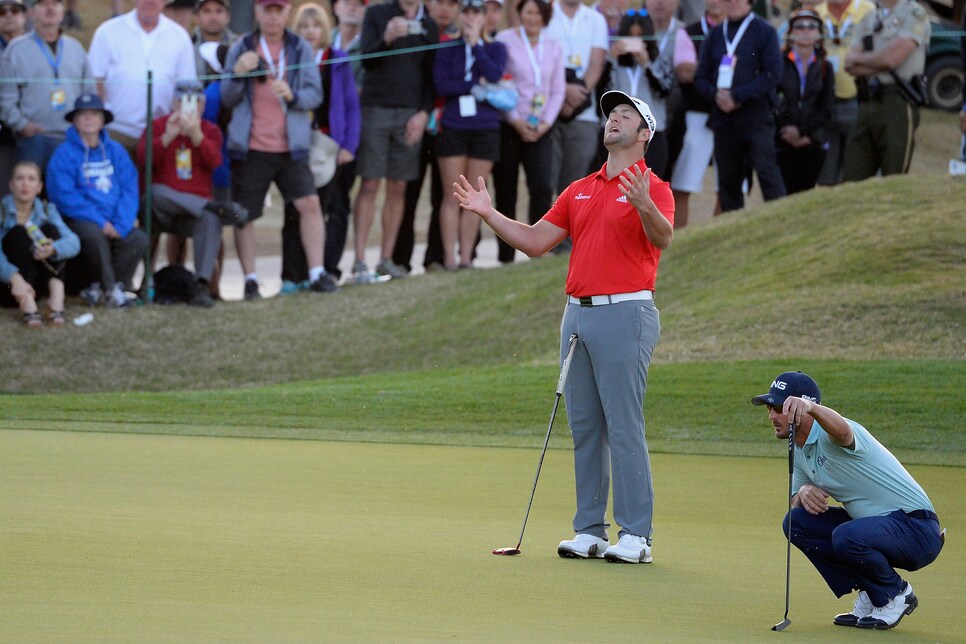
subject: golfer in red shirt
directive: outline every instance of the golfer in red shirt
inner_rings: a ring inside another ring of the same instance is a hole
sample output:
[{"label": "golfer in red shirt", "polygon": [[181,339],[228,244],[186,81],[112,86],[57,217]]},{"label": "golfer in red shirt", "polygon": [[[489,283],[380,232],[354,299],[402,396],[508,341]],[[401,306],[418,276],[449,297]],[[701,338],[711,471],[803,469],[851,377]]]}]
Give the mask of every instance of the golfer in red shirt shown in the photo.
[{"label": "golfer in red shirt", "polygon": [[[599,106],[606,120],[603,142],[608,151],[607,163],[596,173],[571,183],[544,217],[532,226],[506,217],[493,208],[482,176],[474,188],[464,176],[453,186],[462,207],[479,215],[505,242],[532,257],[544,254],[569,235],[573,241],[566,287],[568,298],[561,327],[561,361],[566,354],[571,333],[579,336],[564,392],[574,447],[577,508],[573,524],[576,537],[559,543],[558,555],[571,558],[602,558],[613,562],[651,563],[653,492],[642,410],[650,357],[660,335],[659,313],[652,298],[660,254],[672,241],[674,205],[670,187],[646,167],[643,157],[657,124],[647,104],[618,90],[603,94]],[[613,469],[614,517],[620,528],[618,544],[610,545],[605,519],[611,475]]]}]

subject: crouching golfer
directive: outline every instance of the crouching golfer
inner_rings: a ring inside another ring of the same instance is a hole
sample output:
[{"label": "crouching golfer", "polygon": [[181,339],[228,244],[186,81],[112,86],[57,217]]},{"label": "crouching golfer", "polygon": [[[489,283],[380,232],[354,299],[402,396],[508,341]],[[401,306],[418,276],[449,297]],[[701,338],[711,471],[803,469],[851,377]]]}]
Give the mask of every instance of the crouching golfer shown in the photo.
[{"label": "crouching golfer", "polygon": [[[769,392],[751,399],[754,405],[765,405],[777,439],[788,440],[790,422],[795,422],[795,465],[792,481],[792,509],[782,524],[786,535],[792,522],[791,541],[806,555],[838,598],[859,590],[851,611],[834,617],[834,624],[870,629],[891,629],[919,605],[911,585],[897,574],[896,567],[913,572],[935,561],[945,542],[935,510],[926,493],[892,454],[861,425],[820,404],[821,396],[816,382],[802,372],[786,372],[774,379]],[[844,507],[829,507],[829,497],[841,502]]]},{"label": "crouching golfer", "polygon": [[[567,354],[570,334],[579,336],[564,392],[574,447],[577,509],[572,526],[577,536],[559,543],[558,555],[573,558],[602,558],[616,562],[651,562],[652,511],[653,492],[642,410],[650,358],[659,336],[659,314],[652,297],[660,254],[672,241],[674,204],[669,185],[652,174],[642,157],[657,127],[648,105],[619,91],[603,94],[599,107],[607,119],[603,141],[608,151],[607,163],[597,172],[570,184],[545,216],[532,226],[506,217],[493,208],[482,176],[475,187],[462,175],[455,193],[462,207],[479,215],[504,241],[532,257],[542,255],[570,235],[573,243],[565,289],[569,296],[561,327],[560,360]],[[618,544],[610,545],[605,519],[612,468],[614,476],[614,518],[621,527]]]}]

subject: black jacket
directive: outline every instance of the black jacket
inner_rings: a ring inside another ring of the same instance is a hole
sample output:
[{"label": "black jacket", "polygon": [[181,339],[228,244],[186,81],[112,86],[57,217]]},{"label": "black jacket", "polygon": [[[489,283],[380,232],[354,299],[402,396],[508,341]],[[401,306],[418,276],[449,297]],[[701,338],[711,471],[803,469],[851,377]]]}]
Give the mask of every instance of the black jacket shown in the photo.
[{"label": "black jacket", "polygon": [[[833,119],[834,111],[834,70],[824,57],[817,57],[807,69],[804,95],[801,91],[800,78],[796,64],[789,53],[784,56],[782,62],[782,73],[779,84],[779,102],[776,114],[776,134],[785,125],[796,125],[802,136],[808,136],[812,141],[812,146],[821,146],[828,140],[824,126]],[[779,147],[788,147],[779,137],[777,137]]]}]

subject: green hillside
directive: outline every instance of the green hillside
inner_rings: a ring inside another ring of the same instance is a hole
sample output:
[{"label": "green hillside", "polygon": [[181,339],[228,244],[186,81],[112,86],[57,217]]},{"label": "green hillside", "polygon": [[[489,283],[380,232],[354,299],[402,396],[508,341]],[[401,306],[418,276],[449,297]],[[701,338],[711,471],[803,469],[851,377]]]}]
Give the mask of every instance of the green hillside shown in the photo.
[{"label": "green hillside", "polygon": [[[656,300],[662,311],[663,336],[654,363],[795,358],[851,360],[966,357],[966,219],[966,183],[942,177],[904,177],[814,191],[683,230],[662,259]],[[6,333],[0,388],[17,393],[221,389],[365,374],[472,367],[554,364],[567,258],[550,257],[497,270],[428,275],[370,288],[350,287],[335,296],[297,296],[250,303],[226,303],[209,312],[179,307],[146,307],[129,311],[97,311],[95,322],[86,327],[30,334],[10,327]]]}]

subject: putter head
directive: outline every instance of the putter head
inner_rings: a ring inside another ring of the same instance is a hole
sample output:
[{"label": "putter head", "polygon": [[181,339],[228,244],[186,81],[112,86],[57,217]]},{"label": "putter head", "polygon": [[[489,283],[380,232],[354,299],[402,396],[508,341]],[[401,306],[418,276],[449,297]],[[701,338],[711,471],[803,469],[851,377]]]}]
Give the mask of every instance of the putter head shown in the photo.
[{"label": "putter head", "polygon": [[504,548],[500,548],[492,550],[492,554],[497,555],[509,556],[513,556],[521,554],[521,550],[517,547],[508,547]]},{"label": "putter head", "polygon": [[773,626],[771,630],[776,631],[782,631],[789,626],[791,622],[787,617],[783,621]]}]

